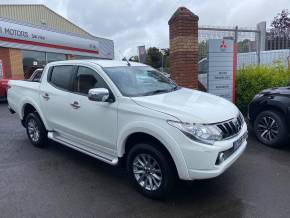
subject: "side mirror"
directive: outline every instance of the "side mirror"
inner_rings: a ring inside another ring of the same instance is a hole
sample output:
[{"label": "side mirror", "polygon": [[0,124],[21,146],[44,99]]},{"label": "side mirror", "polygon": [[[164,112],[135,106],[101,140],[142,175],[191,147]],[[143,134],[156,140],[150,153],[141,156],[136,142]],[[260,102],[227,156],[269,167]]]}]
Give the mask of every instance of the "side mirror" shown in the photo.
[{"label": "side mirror", "polygon": [[90,89],[88,93],[88,99],[92,101],[105,102],[109,99],[109,90],[105,88],[92,88],[94,89]]}]

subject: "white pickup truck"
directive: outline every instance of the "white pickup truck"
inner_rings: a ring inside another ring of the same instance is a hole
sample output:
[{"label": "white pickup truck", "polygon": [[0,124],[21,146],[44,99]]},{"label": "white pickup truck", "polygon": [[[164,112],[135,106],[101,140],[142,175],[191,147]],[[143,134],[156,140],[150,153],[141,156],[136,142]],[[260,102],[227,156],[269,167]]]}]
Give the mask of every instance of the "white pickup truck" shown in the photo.
[{"label": "white pickup truck", "polygon": [[8,106],[11,113],[16,112],[27,131],[28,137],[32,144],[38,147],[44,147],[49,139],[60,143],[112,165],[120,163],[125,163],[130,178],[138,190],[145,195],[152,198],[160,198],[165,196],[173,186],[176,178],[187,180],[205,179],[218,176],[237,160],[246,148],[247,128],[242,115],[234,104],[222,98],[202,92],[176,86],[174,82],[152,68],[144,64],[119,61],[97,60],[75,60],[51,63],[46,66],[40,80],[32,81],[16,81],[10,80],[8,86]]}]

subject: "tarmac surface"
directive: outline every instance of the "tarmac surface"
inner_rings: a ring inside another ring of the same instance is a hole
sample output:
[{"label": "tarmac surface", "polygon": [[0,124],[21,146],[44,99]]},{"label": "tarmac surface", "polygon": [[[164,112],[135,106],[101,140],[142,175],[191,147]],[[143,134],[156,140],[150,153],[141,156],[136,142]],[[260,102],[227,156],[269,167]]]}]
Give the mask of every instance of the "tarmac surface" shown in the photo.
[{"label": "tarmac surface", "polygon": [[32,146],[28,140],[25,130],[21,125],[17,116],[8,112],[6,103],[0,103],[0,217],[30,217],[147,217],[271,217],[275,218],[282,217],[290,217],[290,145],[282,149],[275,149],[267,147],[257,142],[255,138],[250,134],[247,149],[240,159],[223,174],[216,178],[202,181],[184,182],[179,182],[167,201],[156,201],[148,199],[137,193],[131,185],[124,169],[117,167],[113,167],[61,145],[53,142],[45,149],[39,149]]}]

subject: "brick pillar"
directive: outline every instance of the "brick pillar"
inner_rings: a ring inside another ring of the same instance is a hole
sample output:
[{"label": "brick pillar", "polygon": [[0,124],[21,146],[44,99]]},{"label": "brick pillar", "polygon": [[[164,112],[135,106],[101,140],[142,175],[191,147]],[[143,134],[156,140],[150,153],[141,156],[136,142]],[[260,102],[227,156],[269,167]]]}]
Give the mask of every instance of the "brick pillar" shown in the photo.
[{"label": "brick pillar", "polygon": [[22,79],[24,78],[23,67],[21,50],[17,49],[7,48],[0,47],[0,58],[2,61],[4,67],[5,77],[8,78],[18,79]]},{"label": "brick pillar", "polygon": [[170,60],[171,78],[176,81],[179,86],[181,86],[193,89],[198,89],[198,20],[199,20],[198,16],[192,13],[191,11],[184,7],[179,7],[170,19],[168,23],[169,24],[170,40]]},{"label": "brick pillar", "polygon": [[10,53],[11,67],[12,78],[17,79],[24,79],[23,64],[22,53],[20,49],[10,49]]},{"label": "brick pillar", "polygon": [[10,53],[9,48],[6,48],[0,47],[0,58],[2,61],[4,68],[5,77],[8,78],[12,77],[11,76],[11,68]]}]

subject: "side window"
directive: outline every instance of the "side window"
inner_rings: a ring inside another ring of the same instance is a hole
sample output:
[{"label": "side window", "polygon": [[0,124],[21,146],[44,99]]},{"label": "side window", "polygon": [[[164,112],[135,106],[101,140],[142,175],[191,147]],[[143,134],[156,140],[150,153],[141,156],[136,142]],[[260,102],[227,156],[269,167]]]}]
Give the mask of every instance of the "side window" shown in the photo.
[{"label": "side window", "polygon": [[55,86],[62,89],[66,90],[70,90],[70,83],[74,68],[73,66],[54,66],[52,70],[50,75],[49,82],[53,84]]},{"label": "side window", "polygon": [[43,71],[44,70],[37,70],[34,74],[34,78],[33,76],[32,81],[36,82],[40,82]]},{"label": "side window", "polygon": [[76,76],[74,80],[74,91],[81,94],[87,95],[89,90],[93,88],[108,88],[108,87],[105,82],[98,74],[98,73],[93,70],[89,68],[80,66],[78,69],[77,75]]}]

